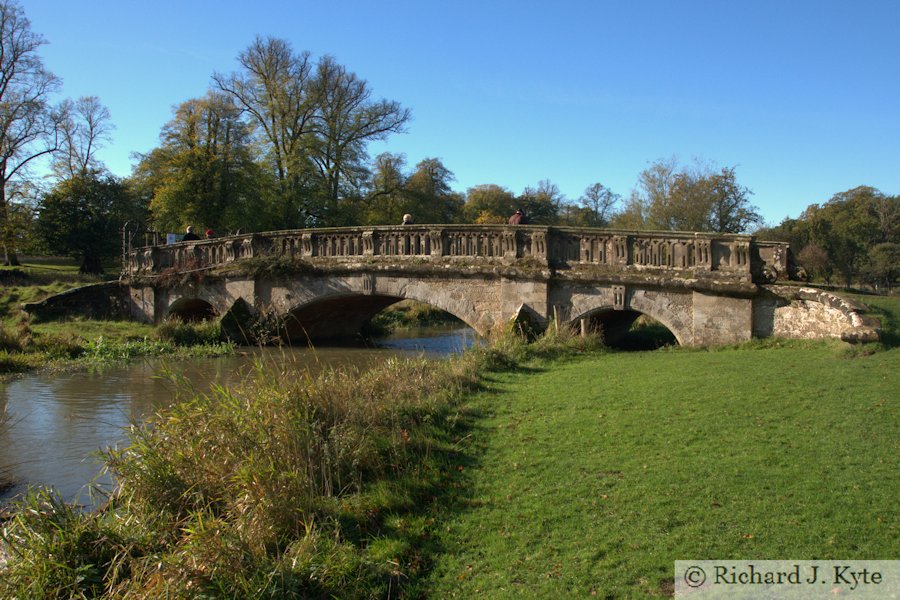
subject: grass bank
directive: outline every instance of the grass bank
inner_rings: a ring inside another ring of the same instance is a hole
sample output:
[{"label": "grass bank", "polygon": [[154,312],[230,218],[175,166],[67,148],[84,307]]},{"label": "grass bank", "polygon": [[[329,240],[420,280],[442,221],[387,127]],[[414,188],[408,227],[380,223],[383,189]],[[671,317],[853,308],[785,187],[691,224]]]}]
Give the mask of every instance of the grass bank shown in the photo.
[{"label": "grass bank", "polygon": [[65,368],[124,360],[144,356],[161,356],[184,357],[216,355],[231,352],[234,347],[226,342],[218,324],[185,324],[173,322],[157,326],[127,321],[105,321],[77,318],[39,322],[20,309],[23,304],[37,301],[72,288],[99,282],[98,278],[77,273],[77,267],[26,265],[21,267],[0,269],[0,376],[49,368]]},{"label": "grass bank", "polygon": [[473,463],[463,474],[460,493],[452,509],[446,512],[434,543],[441,548],[427,586],[431,597],[541,598],[554,597],[644,598],[671,595],[673,562],[680,559],[897,559],[900,513],[897,509],[900,365],[900,349],[895,344],[900,303],[897,298],[866,298],[884,320],[885,344],[861,349],[837,342],[760,340],[734,348],[592,355],[549,364],[538,362],[491,376],[489,388],[473,397],[471,408],[482,416],[470,451]]},{"label": "grass bank", "polygon": [[834,344],[821,344],[699,352],[617,353],[494,375],[490,391],[478,394],[472,407],[483,414],[476,466],[467,471],[464,495],[439,534],[440,553],[433,575],[432,597],[604,597],[611,598],[665,596],[670,589],[673,565],[676,559],[733,558],[784,559],[849,558],[897,559],[898,416],[896,402],[900,381],[900,355],[897,350],[852,358]]},{"label": "grass bank", "polygon": [[365,327],[364,334],[370,336],[376,336],[385,335],[393,331],[405,329],[449,325],[463,325],[462,321],[446,312],[427,304],[411,300],[403,300],[378,313]]}]

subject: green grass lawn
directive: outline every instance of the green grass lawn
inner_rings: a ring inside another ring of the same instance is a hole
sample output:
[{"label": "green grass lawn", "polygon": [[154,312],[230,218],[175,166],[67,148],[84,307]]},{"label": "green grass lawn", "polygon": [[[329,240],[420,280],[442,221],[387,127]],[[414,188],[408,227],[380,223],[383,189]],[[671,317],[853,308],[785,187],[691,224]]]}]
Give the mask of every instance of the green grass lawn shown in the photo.
[{"label": "green grass lawn", "polygon": [[737,349],[602,354],[495,376],[490,389],[474,398],[473,409],[484,414],[470,442],[471,465],[463,467],[461,495],[447,513],[434,544],[440,550],[427,587],[429,597],[582,597],[635,598],[670,595],[673,564],[677,559],[897,559],[898,555],[898,391],[900,387],[900,349],[890,349],[867,356],[849,351],[839,342],[791,342]]}]

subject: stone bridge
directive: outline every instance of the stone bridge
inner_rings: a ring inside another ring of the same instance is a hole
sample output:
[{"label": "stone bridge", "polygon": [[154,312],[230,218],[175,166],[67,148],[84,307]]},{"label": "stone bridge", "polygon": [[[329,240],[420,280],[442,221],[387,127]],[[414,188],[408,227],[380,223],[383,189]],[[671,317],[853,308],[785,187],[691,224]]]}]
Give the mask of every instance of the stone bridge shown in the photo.
[{"label": "stone bridge", "polygon": [[372,316],[403,298],[425,302],[454,315],[482,334],[515,318],[526,318],[541,328],[552,320],[590,328],[602,328],[609,341],[624,334],[641,313],[667,326],[681,345],[731,344],[755,337],[851,337],[865,324],[857,308],[839,297],[809,289],[776,284],[792,276],[789,247],[784,243],[760,241],[749,235],[632,231],[539,226],[415,225],[292,230],[235,236],[136,249],[129,253],[123,280],[127,285],[126,310],[135,318],[150,322],[171,316],[231,316],[240,320],[277,315],[288,337],[301,340],[355,335]]}]

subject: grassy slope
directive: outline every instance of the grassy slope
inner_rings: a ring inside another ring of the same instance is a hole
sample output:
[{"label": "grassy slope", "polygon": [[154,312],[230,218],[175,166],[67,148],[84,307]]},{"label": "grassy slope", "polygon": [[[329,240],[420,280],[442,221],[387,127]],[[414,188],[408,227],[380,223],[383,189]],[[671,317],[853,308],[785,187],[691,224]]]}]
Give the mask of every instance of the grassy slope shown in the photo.
[{"label": "grassy slope", "polygon": [[[473,448],[478,465],[465,473],[467,494],[451,512],[436,544],[444,549],[431,576],[430,597],[467,597],[480,591],[484,597],[643,597],[667,594],[675,559],[737,558],[774,559],[853,558],[898,559],[897,463],[899,434],[896,400],[900,382],[900,348],[865,356],[850,354],[841,344],[799,342],[740,349],[610,354],[583,358],[528,373],[516,372],[496,376],[492,391],[475,398],[475,407],[488,415]],[[896,316],[897,300],[884,303]]]},{"label": "grassy slope", "polygon": [[68,265],[43,266],[27,264],[16,268],[0,268],[0,382],[7,375],[51,367],[72,367],[75,358],[81,364],[122,360],[144,355],[194,356],[227,353],[232,346],[219,343],[218,327],[168,324],[160,326],[124,320],[92,320],[79,317],[57,320],[37,321],[21,310],[21,306],[73,288],[100,282],[100,278],[78,274],[76,266]]}]

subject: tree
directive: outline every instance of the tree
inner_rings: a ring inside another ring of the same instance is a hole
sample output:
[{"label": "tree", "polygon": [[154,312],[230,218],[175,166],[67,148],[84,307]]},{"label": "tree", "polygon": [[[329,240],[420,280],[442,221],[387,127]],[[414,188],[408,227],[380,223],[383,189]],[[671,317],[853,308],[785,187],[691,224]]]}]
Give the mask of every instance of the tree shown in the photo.
[{"label": "tree", "polygon": [[861,278],[872,283],[887,286],[891,273],[888,263],[894,255],[891,244],[900,244],[900,198],[886,195],[869,186],[860,186],[837,194],[826,203],[809,205],[797,219],[786,218],[777,227],[758,230],[755,235],[763,238],[790,242],[794,254],[811,275],[830,281],[833,272],[839,272],[846,286]]},{"label": "tree", "polygon": [[67,99],[59,107],[59,150],[54,154],[53,169],[58,179],[70,178],[93,171],[101,170],[102,166],[96,156],[103,143],[108,140],[113,128],[109,111],[96,96],[84,96],[75,101]]},{"label": "tree", "polygon": [[102,274],[102,260],[116,257],[121,249],[121,228],[127,220],[140,218],[139,212],[125,185],[114,176],[85,173],[61,181],[41,199],[37,224],[38,231],[50,251],[71,256],[81,261],[80,271],[84,273]]},{"label": "tree", "polygon": [[836,194],[826,203],[820,207],[810,207],[804,214],[810,222],[812,232],[811,239],[826,250],[834,266],[842,275],[845,285],[850,286],[867,262],[869,249],[880,243],[890,241],[892,236],[896,235],[890,227],[884,228],[876,210],[881,200],[885,198],[881,192],[869,186],[860,186],[850,190]]},{"label": "tree", "polygon": [[189,100],[176,107],[172,120],[165,124],[160,135],[161,145],[142,157],[131,178],[149,201],[154,224],[162,230],[181,231],[189,223],[221,231],[241,229],[245,231],[269,227],[279,223],[268,201],[272,186],[254,159],[247,126],[240,117],[240,111],[229,96],[211,91],[203,98]]},{"label": "tree", "polygon": [[691,169],[679,167],[676,158],[658,160],[640,174],[638,185],[616,225],[636,228],[733,233],[743,232],[762,221],[757,209],[749,203],[750,190],[736,182],[735,167],[723,168],[717,173],[706,164],[698,163]]},{"label": "tree", "polygon": [[[409,110],[403,108],[395,101],[381,100],[373,101],[367,82],[337,63],[332,57],[326,56],[318,62],[314,84],[314,100],[317,106],[314,118],[315,137],[310,148],[310,156],[318,171],[323,191],[323,202],[319,208],[318,221],[329,223],[329,214],[333,212],[341,198],[359,189],[367,173],[364,163],[367,158],[366,143],[385,139],[390,133],[401,132],[410,115]],[[342,193],[342,185],[349,185],[351,192]]]},{"label": "tree", "polygon": [[820,278],[827,283],[831,283],[832,271],[832,266],[827,251],[817,244],[811,243],[800,249],[796,256],[799,263],[803,266],[806,271],[808,280]]},{"label": "tree", "polygon": [[384,153],[376,158],[370,183],[370,190],[363,202],[363,223],[370,224],[400,223],[403,215],[410,212],[416,223],[447,223],[459,220],[463,205],[463,200],[460,194],[452,191],[450,184],[456,177],[438,158],[426,158],[419,162],[411,175],[404,174],[405,155]]},{"label": "tree", "polygon": [[405,155],[385,152],[375,158],[369,184],[369,191],[364,197],[360,211],[360,220],[363,224],[374,225],[399,222],[403,214],[410,211],[406,201],[405,188],[407,177],[404,172],[406,161]]},{"label": "tree", "polygon": [[541,180],[536,188],[526,187],[518,199],[518,206],[525,214],[531,224],[555,225],[558,221],[560,212],[565,200],[557,185],[548,180]]},{"label": "tree", "polygon": [[640,215],[643,222],[637,226],[657,229],[678,229],[677,225],[674,219],[676,212],[671,206],[671,188],[673,187],[677,168],[677,160],[673,157],[667,159],[659,159],[639,174],[638,188],[632,195],[630,201],[632,219]]},{"label": "tree", "polygon": [[463,209],[463,217],[467,222],[481,224],[494,223],[498,224],[506,223],[509,217],[518,207],[517,199],[510,190],[495,184],[483,184],[467,189],[466,200]]},{"label": "tree", "polygon": [[287,41],[271,37],[265,38],[257,37],[249,48],[239,54],[238,61],[243,71],[228,75],[214,74],[213,80],[218,89],[232,96],[240,108],[249,115],[260,142],[264,145],[277,182],[281,226],[287,228],[304,226],[315,222],[317,210],[309,201],[314,167],[305,148],[311,143],[315,128],[314,120],[317,109],[311,57],[309,52],[295,53]]},{"label": "tree", "polygon": [[450,184],[456,177],[438,158],[426,158],[418,163],[415,170],[407,179],[405,187],[406,194],[409,199],[408,209],[418,223],[448,223],[456,221],[461,213],[464,202],[460,195],[452,191]]},{"label": "tree", "polygon": [[705,185],[709,187],[709,207],[708,230],[723,233],[741,233],[749,230],[751,226],[757,226],[764,222],[757,208],[749,203],[749,196],[753,194],[747,187],[739,185],[736,180],[735,167],[721,169],[719,173],[709,175],[705,177]]},{"label": "tree", "polygon": [[868,253],[868,262],[863,271],[864,277],[877,288],[882,287],[886,288],[887,292],[891,293],[894,287],[900,280],[900,244],[889,242],[884,242],[874,246]]},{"label": "tree", "polygon": [[589,215],[587,226],[594,227],[604,227],[608,225],[613,214],[614,208],[620,200],[620,196],[602,184],[598,182],[589,186],[585,189],[584,193],[579,199],[579,203],[588,211]]},{"label": "tree", "polygon": [[647,228],[648,216],[648,207],[642,196],[634,189],[625,203],[622,210],[613,216],[610,221],[610,227],[621,229],[630,229],[634,230]]},{"label": "tree", "polygon": [[673,175],[667,197],[662,204],[651,206],[651,215],[655,222],[663,228],[682,231],[712,231],[711,227],[713,198],[713,185],[711,180],[699,174],[685,171]]},{"label": "tree", "polygon": [[216,73],[212,78],[219,90],[231,95],[250,119],[258,140],[275,172],[283,227],[330,225],[346,219],[340,212],[342,200],[358,199],[368,175],[366,145],[370,141],[381,140],[391,133],[400,132],[410,117],[409,111],[393,101],[372,99],[368,83],[326,55],[315,64],[309,52],[295,53],[288,42],[280,39],[257,37],[250,47],[239,55],[240,71],[227,76]]},{"label": "tree", "polygon": [[59,80],[45,69],[37,51],[45,42],[43,37],[31,31],[30,23],[19,5],[12,0],[0,0],[0,236],[5,256],[5,264],[18,264],[15,252],[15,231],[10,221],[10,186],[25,176],[29,163],[56,150],[58,115],[49,106],[49,97],[59,88]]}]

